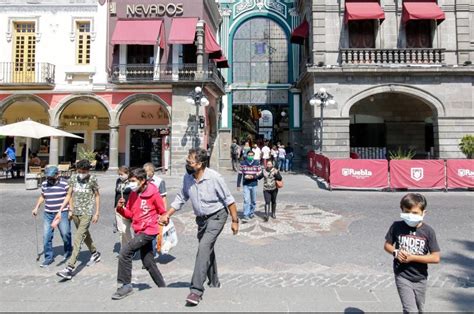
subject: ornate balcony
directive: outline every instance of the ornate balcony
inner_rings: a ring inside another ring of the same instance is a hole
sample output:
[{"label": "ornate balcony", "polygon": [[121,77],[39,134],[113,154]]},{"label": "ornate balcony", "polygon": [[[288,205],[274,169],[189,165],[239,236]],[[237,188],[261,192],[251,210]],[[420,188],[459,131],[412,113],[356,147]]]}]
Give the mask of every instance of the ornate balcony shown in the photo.
[{"label": "ornate balcony", "polygon": [[22,63],[10,62],[0,62],[0,87],[6,89],[15,89],[19,88],[26,89],[30,88],[35,89],[50,89],[54,88],[55,82],[55,65],[48,63],[32,63],[26,62]]},{"label": "ornate balcony", "polygon": [[440,65],[444,64],[444,57],[445,49],[435,48],[413,48],[391,49],[382,49],[364,48],[360,49],[356,48],[350,48],[348,49],[340,49],[340,61],[342,65],[369,65],[392,64],[408,64],[431,65]]},{"label": "ornate balcony", "polygon": [[197,64],[117,64],[112,66],[109,76],[112,83],[119,84],[139,84],[162,83],[174,83],[178,82],[183,83],[207,82],[214,83],[223,91],[224,89],[225,81],[220,72],[214,64],[209,64],[200,66]]}]

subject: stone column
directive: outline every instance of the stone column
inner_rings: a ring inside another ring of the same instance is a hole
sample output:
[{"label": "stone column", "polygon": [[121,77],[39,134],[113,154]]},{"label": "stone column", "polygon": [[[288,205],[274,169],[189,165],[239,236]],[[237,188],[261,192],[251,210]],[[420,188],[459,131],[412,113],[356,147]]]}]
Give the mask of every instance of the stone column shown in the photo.
[{"label": "stone column", "polygon": [[113,125],[115,126],[110,126],[110,133],[109,144],[110,142],[109,151],[109,166],[108,171],[113,171],[115,172],[118,168],[119,164],[118,163],[118,157],[119,135],[119,126],[117,125]]},{"label": "stone column", "polygon": [[49,164],[53,165],[57,165],[59,163],[58,159],[59,149],[59,138],[57,137],[50,137],[50,143],[49,160]]},{"label": "stone column", "polygon": [[205,22],[203,20],[199,20],[197,24],[196,31],[196,39],[197,49],[196,54],[197,58],[196,79],[201,79],[203,78],[204,60],[204,42],[205,38],[204,33],[205,35],[204,26]]}]

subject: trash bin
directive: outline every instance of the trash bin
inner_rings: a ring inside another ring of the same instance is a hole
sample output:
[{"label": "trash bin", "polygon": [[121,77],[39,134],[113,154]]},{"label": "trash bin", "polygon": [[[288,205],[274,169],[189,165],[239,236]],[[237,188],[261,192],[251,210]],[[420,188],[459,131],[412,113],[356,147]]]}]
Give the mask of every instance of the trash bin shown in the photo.
[{"label": "trash bin", "polygon": [[29,190],[37,189],[38,187],[38,178],[37,174],[26,174],[26,178],[25,183],[26,189]]}]

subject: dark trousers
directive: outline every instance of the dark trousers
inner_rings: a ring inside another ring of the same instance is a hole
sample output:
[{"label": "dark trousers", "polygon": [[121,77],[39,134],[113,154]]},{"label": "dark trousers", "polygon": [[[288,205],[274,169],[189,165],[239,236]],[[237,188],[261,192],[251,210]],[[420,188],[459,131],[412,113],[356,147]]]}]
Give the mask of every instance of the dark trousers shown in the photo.
[{"label": "dark trousers", "polygon": [[217,287],[219,284],[216,259],[214,248],[215,243],[225,224],[228,216],[226,209],[222,209],[209,217],[205,218],[201,217],[196,217],[196,222],[198,226],[198,232],[197,237],[199,241],[198,251],[196,257],[195,266],[191,282],[190,291],[201,296],[204,291],[204,284],[207,277],[209,286],[213,287]]},{"label": "dark trousers", "polygon": [[233,155],[231,156],[232,162],[232,167],[233,171],[238,171],[239,169],[239,156],[237,155]]},{"label": "dark trousers", "polygon": [[264,196],[265,204],[268,205],[271,203],[272,203],[272,205],[276,207],[276,202],[278,191],[277,187],[276,189],[272,190],[264,190],[263,192]]},{"label": "dark trousers", "polygon": [[152,242],[156,235],[136,234],[134,238],[128,242],[125,246],[121,248],[119,259],[118,267],[117,282],[123,284],[123,285],[131,283],[132,271],[132,260],[136,251],[140,250],[141,261],[158,287],[165,287],[166,285],[164,280],[154,260]]}]

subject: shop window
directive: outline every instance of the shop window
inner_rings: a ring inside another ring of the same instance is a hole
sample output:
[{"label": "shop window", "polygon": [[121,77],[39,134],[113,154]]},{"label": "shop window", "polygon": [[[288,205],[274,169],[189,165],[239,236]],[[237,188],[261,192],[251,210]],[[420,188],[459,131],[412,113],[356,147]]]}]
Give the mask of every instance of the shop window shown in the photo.
[{"label": "shop window", "polygon": [[433,20],[411,20],[407,22],[405,27],[406,37],[406,48],[432,48],[432,26]]},{"label": "shop window", "polygon": [[152,45],[128,45],[127,48],[127,64],[154,64],[154,46]]},{"label": "shop window", "polygon": [[91,46],[91,31],[90,22],[77,22],[76,25],[77,28],[76,33],[77,38],[76,43],[76,54],[77,58],[76,63],[79,64],[90,64]]},{"label": "shop window", "polygon": [[348,25],[349,33],[349,48],[375,48],[375,33],[376,29],[374,20],[357,20],[353,21],[349,21]]}]

